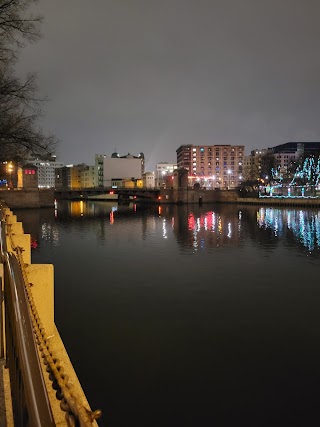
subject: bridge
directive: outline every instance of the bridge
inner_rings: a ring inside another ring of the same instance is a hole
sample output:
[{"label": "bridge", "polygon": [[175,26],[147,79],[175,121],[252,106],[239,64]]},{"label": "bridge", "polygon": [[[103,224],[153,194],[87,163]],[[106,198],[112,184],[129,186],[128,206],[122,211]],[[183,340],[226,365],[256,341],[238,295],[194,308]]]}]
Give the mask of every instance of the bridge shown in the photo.
[{"label": "bridge", "polygon": [[96,188],[66,189],[55,189],[55,195],[56,199],[83,200],[107,200],[116,199],[120,201],[133,199],[155,201],[159,198],[161,190],[154,188],[124,188],[126,187],[117,188],[95,187]]},{"label": "bridge", "polygon": [[91,410],[54,323],[53,265],[31,264],[31,252],[30,235],[24,233],[22,225],[4,202],[0,201],[0,426],[17,427],[98,427],[96,420],[102,415],[100,410]]}]

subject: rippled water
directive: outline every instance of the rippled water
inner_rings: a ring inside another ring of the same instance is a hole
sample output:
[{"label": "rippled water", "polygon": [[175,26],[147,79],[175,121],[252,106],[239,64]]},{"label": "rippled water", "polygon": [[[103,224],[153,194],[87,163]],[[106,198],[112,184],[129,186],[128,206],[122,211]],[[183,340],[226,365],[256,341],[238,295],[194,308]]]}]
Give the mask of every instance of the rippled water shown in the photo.
[{"label": "rippled water", "polygon": [[56,323],[93,409],[103,408],[104,416],[98,425],[114,427],[134,425],[145,426],[309,426],[320,424],[318,409],[320,376],[320,322],[319,299],[320,230],[318,210],[286,209],[231,205],[173,206],[116,205],[109,202],[59,202],[56,209],[22,210],[15,212],[24,223],[25,232],[31,233],[34,247],[32,258],[34,263],[53,263],[55,267],[55,309]]}]

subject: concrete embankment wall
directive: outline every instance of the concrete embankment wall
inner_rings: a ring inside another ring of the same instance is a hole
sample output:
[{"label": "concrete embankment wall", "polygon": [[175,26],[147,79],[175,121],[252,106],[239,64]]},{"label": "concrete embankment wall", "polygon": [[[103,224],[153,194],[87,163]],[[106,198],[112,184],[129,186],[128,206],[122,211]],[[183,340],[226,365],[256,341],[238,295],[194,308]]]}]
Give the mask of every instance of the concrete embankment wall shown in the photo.
[{"label": "concrete embankment wall", "polygon": [[8,190],[0,190],[0,199],[4,201],[11,209],[22,208],[33,208],[50,207],[54,207],[54,189],[12,189]]},{"label": "concrete embankment wall", "polygon": [[287,206],[320,207],[320,199],[310,198],[253,198],[239,198],[237,190],[208,190],[174,189],[167,189],[165,190],[161,190],[161,198],[158,202],[162,203],[185,204],[214,203],[234,203],[241,204],[262,205]]},{"label": "concrete embankment wall", "polygon": [[288,206],[297,207],[301,206],[306,207],[320,207],[320,199],[304,198],[296,198],[298,199],[292,198],[238,198],[236,203],[243,204],[259,205],[280,206]]},{"label": "concrete embankment wall", "polygon": [[160,203],[187,204],[210,203],[233,203],[237,202],[238,195],[237,191],[233,190],[196,190],[184,188],[180,188],[178,189],[167,189],[161,190],[160,197],[161,195]]},{"label": "concrete embankment wall", "polygon": [[[90,407],[88,402],[69,357],[65,347],[54,322],[54,268],[52,264],[33,264],[31,257],[31,235],[24,233],[23,224],[17,220],[17,216],[8,208],[3,208],[3,212],[6,220],[7,232],[12,236],[7,238],[7,248],[8,252],[13,252],[16,246],[23,248],[23,260],[28,281],[32,284],[31,291],[33,299],[51,349],[54,355],[58,357],[66,375],[69,377],[69,384],[72,385],[72,393],[76,398],[78,403],[86,408],[90,412]],[[63,427],[68,427],[64,412],[60,409],[60,402],[56,397],[54,389],[46,371],[46,367],[42,360],[41,355],[39,350],[39,356],[50,403],[54,417],[55,425]],[[95,420],[92,425],[97,427],[98,425]]]}]

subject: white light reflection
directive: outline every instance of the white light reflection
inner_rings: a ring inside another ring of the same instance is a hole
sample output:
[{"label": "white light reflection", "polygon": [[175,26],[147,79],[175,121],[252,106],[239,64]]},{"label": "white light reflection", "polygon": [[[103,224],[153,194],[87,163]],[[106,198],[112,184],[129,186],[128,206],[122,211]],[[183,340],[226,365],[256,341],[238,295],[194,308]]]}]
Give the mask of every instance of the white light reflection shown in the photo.
[{"label": "white light reflection", "polygon": [[167,236],[166,223],[166,219],[163,219],[162,229],[163,233],[163,238],[165,238],[166,240]]},{"label": "white light reflection", "polygon": [[232,234],[232,230],[231,223],[228,223],[228,232],[227,237],[230,238],[231,238]]},{"label": "white light reflection", "polygon": [[211,227],[213,232],[215,231],[216,225],[216,217],[214,212],[212,212],[212,225]]}]

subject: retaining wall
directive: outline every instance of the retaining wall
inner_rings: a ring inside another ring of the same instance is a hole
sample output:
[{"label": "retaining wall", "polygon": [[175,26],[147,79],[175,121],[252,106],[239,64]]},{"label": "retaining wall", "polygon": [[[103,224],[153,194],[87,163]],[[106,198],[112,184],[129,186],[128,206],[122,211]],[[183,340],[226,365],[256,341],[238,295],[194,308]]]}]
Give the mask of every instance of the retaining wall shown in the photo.
[{"label": "retaining wall", "polygon": [[50,207],[54,207],[54,200],[55,198],[54,193],[54,189],[12,189],[8,190],[0,190],[0,198],[9,206],[13,209],[20,208],[33,208]]}]

